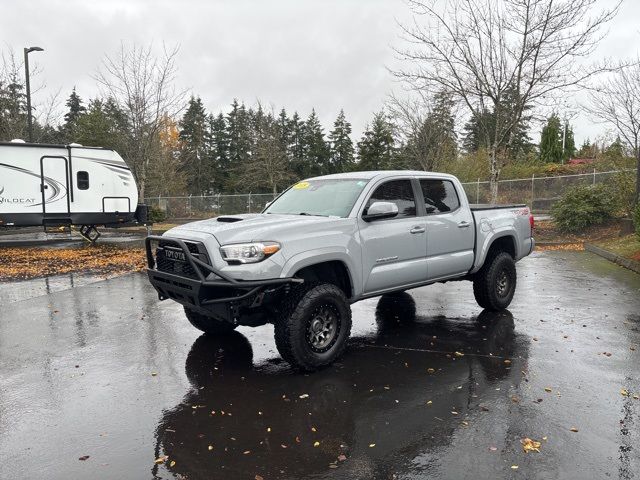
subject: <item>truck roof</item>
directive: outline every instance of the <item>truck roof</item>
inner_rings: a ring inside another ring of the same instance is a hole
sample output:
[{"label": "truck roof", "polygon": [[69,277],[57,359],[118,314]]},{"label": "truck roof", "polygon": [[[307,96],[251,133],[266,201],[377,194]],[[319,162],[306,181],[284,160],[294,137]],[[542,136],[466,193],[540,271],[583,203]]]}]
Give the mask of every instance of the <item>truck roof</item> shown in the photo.
[{"label": "truck roof", "polygon": [[377,171],[366,171],[342,173],[332,174],[310,178],[309,180],[328,179],[338,179],[342,178],[349,179],[347,178],[370,180],[378,177],[387,176],[410,175],[431,175],[440,176],[446,178],[456,178],[449,174],[434,172],[430,172],[418,170],[379,170]]}]

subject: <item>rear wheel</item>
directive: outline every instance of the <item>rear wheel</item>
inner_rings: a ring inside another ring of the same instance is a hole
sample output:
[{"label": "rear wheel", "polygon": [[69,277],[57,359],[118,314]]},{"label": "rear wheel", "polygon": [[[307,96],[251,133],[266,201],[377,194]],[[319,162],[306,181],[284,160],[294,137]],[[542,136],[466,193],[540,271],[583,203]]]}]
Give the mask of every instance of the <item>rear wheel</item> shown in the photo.
[{"label": "rear wheel", "polygon": [[304,371],[313,371],[331,363],[344,351],[351,327],[351,311],[347,298],[340,288],[331,284],[306,283],[293,289],[283,301],[280,318],[275,322],[275,337],[277,349],[283,358],[295,368]]},{"label": "rear wheel", "polygon": [[516,285],[516,269],[514,260],[507,252],[501,252],[488,258],[482,269],[477,273],[473,282],[473,289],[475,298],[478,304],[483,308],[494,311],[499,311],[507,308],[510,304],[514,296]]},{"label": "rear wheel", "polygon": [[196,328],[208,334],[225,334],[233,331],[237,326],[229,322],[219,320],[209,316],[204,315],[188,308],[184,307],[185,314],[190,323]]}]

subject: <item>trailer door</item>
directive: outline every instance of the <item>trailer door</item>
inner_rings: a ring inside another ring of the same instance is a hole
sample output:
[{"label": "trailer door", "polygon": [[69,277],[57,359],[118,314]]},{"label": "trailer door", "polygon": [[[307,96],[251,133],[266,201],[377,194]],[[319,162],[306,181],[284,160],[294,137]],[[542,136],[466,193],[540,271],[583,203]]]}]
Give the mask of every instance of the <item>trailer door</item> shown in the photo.
[{"label": "trailer door", "polygon": [[[46,218],[64,218],[68,217],[69,211],[68,180],[68,161],[66,157],[60,156],[44,156],[40,158],[41,168],[41,185],[43,212]],[[66,215],[59,215],[62,213]]]}]

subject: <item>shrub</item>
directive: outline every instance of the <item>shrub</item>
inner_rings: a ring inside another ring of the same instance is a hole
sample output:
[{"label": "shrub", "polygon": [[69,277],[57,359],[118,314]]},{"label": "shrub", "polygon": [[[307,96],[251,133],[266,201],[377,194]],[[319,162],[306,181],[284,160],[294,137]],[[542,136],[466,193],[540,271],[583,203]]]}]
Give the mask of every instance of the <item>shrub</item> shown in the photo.
[{"label": "shrub", "polygon": [[617,172],[610,179],[605,182],[607,188],[611,195],[611,200],[617,208],[620,215],[627,217],[631,217],[633,214],[635,206],[635,173],[629,172]]},{"label": "shrub", "polygon": [[639,201],[636,205],[634,213],[634,221],[636,233],[639,239],[640,239],[640,203]]},{"label": "shrub", "polygon": [[148,219],[149,217],[149,222],[154,223],[160,223],[165,221],[166,219],[166,212],[158,207],[156,206],[151,206],[149,210]]},{"label": "shrub", "polygon": [[552,206],[552,214],[557,226],[561,231],[575,233],[591,226],[600,224],[609,219],[612,218],[618,207],[612,199],[610,190],[604,185],[577,186],[569,189],[561,199]]}]

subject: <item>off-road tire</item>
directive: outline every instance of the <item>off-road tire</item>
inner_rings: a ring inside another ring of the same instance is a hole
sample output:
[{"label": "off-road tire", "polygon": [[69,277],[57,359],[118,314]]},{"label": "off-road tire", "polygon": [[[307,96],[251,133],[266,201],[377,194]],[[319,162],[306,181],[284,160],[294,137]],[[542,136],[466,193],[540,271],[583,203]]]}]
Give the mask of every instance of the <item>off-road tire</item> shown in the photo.
[{"label": "off-road tire", "polygon": [[222,321],[199,313],[186,307],[184,307],[185,314],[190,323],[196,328],[208,334],[219,335],[226,334],[234,330],[237,326],[230,322]]},{"label": "off-road tire", "polygon": [[[349,303],[343,291],[333,284],[306,282],[291,289],[288,295],[283,299],[279,309],[280,315],[275,324],[275,340],[278,351],[283,358],[296,369],[302,371],[314,371],[330,364],[344,351],[351,328],[351,311]],[[313,349],[308,338],[317,310],[322,308],[329,309],[337,318],[337,326],[332,340],[323,351]]]},{"label": "off-road tire", "polygon": [[506,309],[510,304],[513,298],[515,292],[517,275],[514,259],[507,252],[500,252],[496,254],[488,257],[480,271],[476,273],[473,283],[473,289],[475,298],[479,306],[485,309],[493,311],[500,311]]}]

